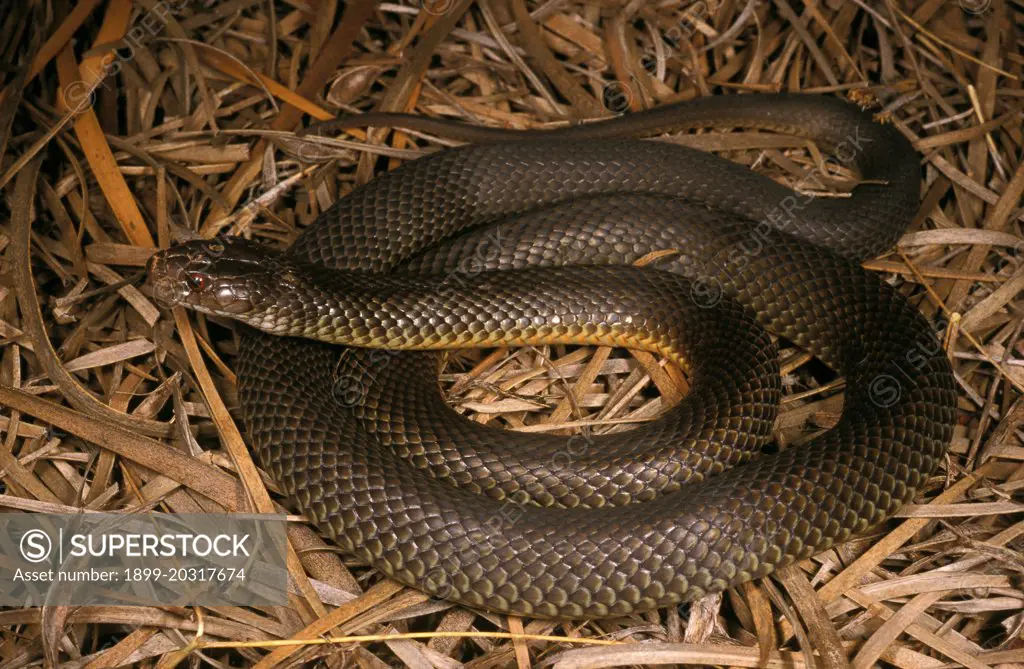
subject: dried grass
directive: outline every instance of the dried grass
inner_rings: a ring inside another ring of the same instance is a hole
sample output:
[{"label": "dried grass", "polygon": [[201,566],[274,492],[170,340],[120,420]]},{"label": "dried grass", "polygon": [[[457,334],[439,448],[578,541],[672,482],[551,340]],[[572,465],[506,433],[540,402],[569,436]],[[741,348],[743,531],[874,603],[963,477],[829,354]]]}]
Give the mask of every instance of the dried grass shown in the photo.
[{"label": "dried grass", "polygon": [[[9,63],[0,108],[1,183],[9,213],[0,229],[5,271],[0,286],[1,508],[21,511],[158,509],[175,512],[280,508],[272,484],[254,467],[235,419],[234,339],[229,329],[186,314],[162,312],[130,282],[156,244],[164,246],[185,231],[248,233],[271,243],[287,243],[338,197],[431,144],[413,133],[359,133],[333,140],[292,135],[300,122],[362,110],[413,111],[508,127],[538,127],[720,92],[790,90],[873,93],[922,154],[925,174],[921,212],[895,251],[870,263],[932,318],[949,320],[947,343],[961,389],[959,424],[945,470],[899,518],[878,531],[763,580],[690,607],[600,622],[525,621],[453,607],[386,580],[366,567],[347,563],[306,526],[293,524],[289,568],[299,586],[288,609],[109,607],[0,611],[2,667],[57,663],[64,667],[171,666],[178,662],[273,667],[321,659],[329,666],[483,667],[545,665],[563,667],[686,664],[750,667],[1008,667],[1024,665],[1020,492],[1024,475],[1024,319],[1022,97],[1024,6],[1018,0],[676,1],[615,3],[431,0],[409,4],[351,1],[333,22],[336,2],[82,1],[72,8],[39,0],[0,15],[0,47]],[[645,354],[558,346],[511,352],[473,352],[452,361],[446,373],[453,404],[472,419],[520,431],[617,431],[655,415],[686,388],[678,371]],[[833,425],[841,408],[842,381],[822,382],[805,354],[788,348],[783,360],[789,392],[778,427],[779,442],[794,445]],[[795,181],[817,159],[783,139],[737,134],[690,136],[683,140]]]}]

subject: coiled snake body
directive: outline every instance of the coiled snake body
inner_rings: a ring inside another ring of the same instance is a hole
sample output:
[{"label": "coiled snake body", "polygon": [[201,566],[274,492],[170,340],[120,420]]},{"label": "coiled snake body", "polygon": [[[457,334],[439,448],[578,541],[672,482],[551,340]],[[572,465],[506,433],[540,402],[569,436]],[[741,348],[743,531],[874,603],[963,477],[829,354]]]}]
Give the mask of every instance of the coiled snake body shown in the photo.
[{"label": "coiled snake body", "polygon": [[[798,95],[713,97],[509,142],[509,132],[443,126],[442,131],[485,143],[436,152],[381,176],[337,202],[280,257],[239,242],[193,242],[155,256],[150,272],[158,280],[173,280],[173,298],[200,310],[233,316],[268,332],[304,337],[245,334],[237,367],[244,420],[259,460],[300,508],[343,547],[399,581],[470,606],[540,617],[606,617],[679,603],[732,586],[823,550],[885,519],[910,499],[935,469],[951,438],[956,398],[950,365],[924,318],[904,299],[856,262],[890,247],[917,210],[919,181],[918,159],[902,135],[838,99]],[[569,342],[613,344],[661,352],[689,371],[692,391],[659,419],[625,433],[587,438],[513,434],[470,422],[447,408],[437,388],[437,354],[336,347],[308,337],[361,347],[420,349]],[[721,158],[667,143],[614,137],[710,126],[772,129],[810,138],[856,167],[864,180],[847,199],[801,195]],[[840,423],[808,443],[771,454],[756,453],[769,439],[781,391],[775,350],[759,325],[806,348],[847,376],[847,388]],[[375,117],[376,122],[433,130],[436,122],[405,117]],[[646,268],[624,267],[660,250],[673,250]]]}]

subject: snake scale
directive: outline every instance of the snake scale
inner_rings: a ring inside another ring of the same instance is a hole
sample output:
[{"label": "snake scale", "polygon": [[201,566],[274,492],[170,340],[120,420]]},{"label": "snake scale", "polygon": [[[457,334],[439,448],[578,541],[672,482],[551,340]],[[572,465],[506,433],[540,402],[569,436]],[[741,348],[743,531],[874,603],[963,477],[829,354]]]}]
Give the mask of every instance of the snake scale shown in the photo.
[{"label": "snake scale", "polygon": [[[920,174],[917,155],[898,131],[841,99],[809,95],[773,94],[708,97],[560,130],[516,133],[399,115],[358,116],[353,122],[433,130],[475,143],[418,158],[357,188],[324,213],[282,254],[233,238],[193,241],[153,256],[150,276],[174,302],[249,323],[237,362],[242,415],[258,459],[293,501],[347,552],[404,583],[468,606],[535,617],[600,618],[672,605],[731,587],[828,548],[884,520],[914,496],[941,461],[953,431],[956,399],[952,369],[928,322],[897,292],[858,264],[892,245],[917,212]],[[620,434],[581,437],[513,433],[470,422],[446,406],[437,383],[438,348],[559,343],[614,344],[661,353],[684,368],[692,385],[687,396],[657,419]],[[721,157],[669,143],[635,137],[691,128],[757,128],[810,139],[859,171],[862,180],[848,197],[818,197],[792,190]],[[766,331],[788,338],[846,375],[844,410],[836,426],[801,445],[766,453],[781,393],[776,351]],[[644,268],[630,265],[665,250]]]}]

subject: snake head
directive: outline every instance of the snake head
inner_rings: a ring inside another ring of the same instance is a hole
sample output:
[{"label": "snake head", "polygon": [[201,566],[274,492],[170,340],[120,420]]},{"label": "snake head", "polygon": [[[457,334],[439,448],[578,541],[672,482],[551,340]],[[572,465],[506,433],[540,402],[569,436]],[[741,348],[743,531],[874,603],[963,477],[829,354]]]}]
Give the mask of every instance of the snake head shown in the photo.
[{"label": "snake head", "polygon": [[286,286],[289,274],[288,263],[275,251],[264,246],[244,239],[223,239],[190,241],[154,254],[147,263],[148,278],[157,300],[173,306],[183,306],[206,313],[243,319],[257,312],[272,296],[267,293]]}]

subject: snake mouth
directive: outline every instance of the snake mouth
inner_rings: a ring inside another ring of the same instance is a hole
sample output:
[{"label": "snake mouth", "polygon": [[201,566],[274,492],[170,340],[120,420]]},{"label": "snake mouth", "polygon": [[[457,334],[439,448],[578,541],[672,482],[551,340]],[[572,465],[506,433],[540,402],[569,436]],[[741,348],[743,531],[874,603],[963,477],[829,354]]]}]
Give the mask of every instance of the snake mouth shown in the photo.
[{"label": "snake mouth", "polygon": [[146,265],[147,283],[151,286],[153,298],[164,307],[186,306],[192,304],[189,299],[191,292],[184,278],[184,269],[182,265],[173,261],[168,251],[159,251],[149,258]]}]

